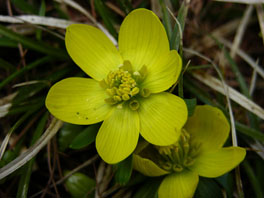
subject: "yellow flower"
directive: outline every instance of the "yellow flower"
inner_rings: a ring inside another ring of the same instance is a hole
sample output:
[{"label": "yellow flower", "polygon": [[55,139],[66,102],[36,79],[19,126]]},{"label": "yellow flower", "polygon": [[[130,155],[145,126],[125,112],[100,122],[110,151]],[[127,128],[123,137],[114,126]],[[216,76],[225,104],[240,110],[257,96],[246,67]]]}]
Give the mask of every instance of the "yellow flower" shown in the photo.
[{"label": "yellow flower", "polygon": [[195,191],[199,180],[199,176],[211,178],[221,176],[235,167],[243,160],[246,154],[245,148],[237,147],[230,147],[222,148],[229,134],[230,127],[228,122],[222,112],[217,108],[206,105],[202,106],[197,106],[193,115],[188,120],[182,131],[181,136],[177,142],[169,146],[164,147],[154,146],[144,143],[138,146],[133,157],[133,165],[136,170],[147,176],[157,176],[166,175],[161,184],[158,191],[158,198],[189,198],[193,197]]},{"label": "yellow flower", "polygon": [[55,84],[50,90],[46,99],[46,105],[48,109],[55,117],[69,123],[78,124],[92,124],[104,121],[96,137],[96,147],[99,154],[103,160],[109,163],[116,163],[126,158],[134,151],[139,137],[139,133],[148,141],[153,144],[162,146],[169,145],[176,141],[179,137],[181,129],[187,119],[187,109],[186,105],[182,99],[170,93],[163,92],[175,83],[181,71],[182,65],[181,59],[177,52],[169,49],[169,44],[164,27],[156,15],[151,11],[144,9],[137,9],[129,14],[124,20],[120,29],[118,44],[118,50],[104,33],[98,29],[88,25],[78,24],[70,25],[67,29],[65,40],[68,53],[77,65],[92,78],[67,78]]}]

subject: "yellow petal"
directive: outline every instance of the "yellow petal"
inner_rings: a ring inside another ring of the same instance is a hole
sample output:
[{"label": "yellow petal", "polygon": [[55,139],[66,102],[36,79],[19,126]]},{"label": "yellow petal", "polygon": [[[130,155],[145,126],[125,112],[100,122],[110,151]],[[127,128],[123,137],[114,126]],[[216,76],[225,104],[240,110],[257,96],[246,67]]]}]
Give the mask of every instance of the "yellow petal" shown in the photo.
[{"label": "yellow petal", "polygon": [[180,98],[174,95],[169,93],[163,92],[164,93],[154,94],[146,98],[141,100],[141,105],[139,109],[140,122],[141,126],[141,130],[140,132],[143,137],[149,142],[156,145],[165,146],[175,143],[179,137],[182,126],[185,124],[187,117],[187,108],[185,102]]},{"label": "yellow petal", "polygon": [[143,174],[147,176],[151,176],[152,177],[157,176],[161,176],[167,174],[168,174],[168,172],[162,169],[156,164],[152,161],[146,158],[143,158],[138,155],[133,154],[133,168]]},{"label": "yellow petal", "polygon": [[192,136],[197,142],[201,142],[202,144],[202,150],[215,149],[221,148],[225,142],[229,134],[230,127],[228,122],[221,110],[218,109],[218,108],[207,105],[202,105],[204,106],[196,106],[194,114],[188,120],[185,126],[185,128]]},{"label": "yellow petal", "polygon": [[208,151],[203,153],[196,159],[195,164],[190,168],[194,171],[197,172],[200,176],[212,178],[213,177],[218,177],[228,172],[234,168],[240,163],[242,162],[245,157],[246,153],[245,149],[244,149],[240,147],[226,147],[228,148],[223,148],[213,152]]},{"label": "yellow petal", "polygon": [[111,164],[117,163],[121,161],[127,157],[133,152],[136,147],[139,135],[139,119],[137,111],[133,111],[128,107],[123,106],[123,108],[119,108],[115,107],[110,117],[104,121],[97,135],[96,140],[96,147],[99,154],[104,161]]},{"label": "yellow petal", "polygon": [[67,50],[69,54],[75,63],[85,72],[93,78],[99,81],[106,77],[110,70],[115,70],[121,63],[122,65],[122,60],[120,55],[116,48],[113,44],[104,33],[100,30],[96,28],[89,25],[79,24],[73,24],[68,27],[66,32],[65,41]]},{"label": "yellow petal", "polygon": [[182,61],[179,55],[176,50],[172,50],[166,57],[165,55],[163,60],[162,58],[161,61],[155,64],[150,68],[148,68],[148,73],[141,86],[148,89],[153,93],[157,93],[166,90],[174,84],[177,80],[181,71],[182,67]]},{"label": "yellow petal", "polygon": [[161,198],[192,198],[196,189],[199,179],[199,178],[197,174],[193,172],[185,170],[185,171],[179,173],[175,173],[168,176],[163,180],[159,188],[158,193],[158,197]]},{"label": "yellow petal", "polygon": [[128,14],[128,15],[123,22],[120,28],[119,37],[119,49],[122,56],[124,60],[129,60],[132,64],[133,68],[137,71],[144,65],[151,67],[155,63],[160,61],[158,60],[163,58],[163,55],[167,55],[169,52],[169,44],[166,32],[158,17],[151,11],[146,9],[137,9]]},{"label": "yellow petal", "polygon": [[84,78],[68,78],[61,81],[52,86],[48,93],[46,100],[46,106],[51,113],[52,114],[59,119],[63,121],[75,124],[91,124],[99,122],[105,119],[111,110],[111,106],[105,103],[104,99],[108,97],[105,91],[100,86],[98,82],[92,79]]}]

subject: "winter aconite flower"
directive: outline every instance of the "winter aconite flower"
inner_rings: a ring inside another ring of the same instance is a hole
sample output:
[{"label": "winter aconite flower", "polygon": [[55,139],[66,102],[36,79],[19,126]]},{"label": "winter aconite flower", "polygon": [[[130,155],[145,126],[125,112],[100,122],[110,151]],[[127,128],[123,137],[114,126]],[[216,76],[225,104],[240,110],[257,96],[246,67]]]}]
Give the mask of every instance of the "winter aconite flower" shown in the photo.
[{"label": "winter aconite flower", "polygon": [[182,131],[181,136],[177,142],[169,146],[162,147],[143,144],[140,143],[133,157],[133,164],[135,169],[147,176],[157,176],[166,175],[161,184],[158,191],[158,198],[189,198],[193,197],[195,191],[199,180],[199,176],[211,178],[220,176],[226,173],[238,165],[244,158],[246,153],[244,148],[238,147],[230,147],[222,148],[229,134],[229,124],[221,111],[216,108],[207,105],[203,106],[197,106],[193,115],[188,120]]},{"label": "winter aconite flower", "polygon": [[103,32],[96,28],[88,25],[78,24],[70,25],[67,29],[65,40],[68,53],[76,64],[92,78],[82,78],[76,77],[64,79],[56,84],[50,89],[46,101],[46,105],[50,112],[56,117],[66,122],[77,124],[91,124],[103,121],[96,138],[96,147],[98,152],[102,159],[109,163],[116,163],[126,158],[134,151],[140,134],[148,141],[153,144],[162,146],[169,145],[176,141],[179,137],[181,129],[187,118],[187,109],[183,100],[175,95],[165,92],[163,92],[175,83],[181,71],[182,65],[181,59],[177,52],[169,49],[169,44],[164,27],[156,15],[151,11],[144,9],[133,10],[124,20],[119,31],[118,50]]}]

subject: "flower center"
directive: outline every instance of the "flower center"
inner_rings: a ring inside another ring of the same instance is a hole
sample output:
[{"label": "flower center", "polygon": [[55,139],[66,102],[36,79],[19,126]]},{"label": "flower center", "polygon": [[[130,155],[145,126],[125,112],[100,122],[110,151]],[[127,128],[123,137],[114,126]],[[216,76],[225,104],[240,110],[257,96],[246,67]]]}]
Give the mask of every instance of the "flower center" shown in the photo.
[{"label": "flower center", "polygon": [[168,146],[156,146],[156,148],[161,156],[161,160],[159,160],[159,163],[160,167],[167,171],[172,172],[180,172],[192,165],[195,161],[195,159],[199,153],[200,149],[199,149],[201,144],[192,141],[190,134],[184,129],[182,129],[182,132],[178,142],[172,145]]},{"label": "flower center", "polygon": [[133,110],[137,110],[140,106],[136,96],[139,95],[146,97],[150,95],[150,92],[146,89],[140,89],[139,87],[139,83],[145,78],[146,74],[146,68],[147,67],[143,66],[140,71],[133,72],[131,63],[128,61],[124,61],[123,65],[117,70],[113,71],[110,71],[106,78],[100,82],[101,87],[105,88],[107,93],[109,96],[109,98],[106,98],[105,101],[107,104],[114,105],[118,104],[119,105],[117,106],[122,108],[122,104],[128,101],[129,107]]}]

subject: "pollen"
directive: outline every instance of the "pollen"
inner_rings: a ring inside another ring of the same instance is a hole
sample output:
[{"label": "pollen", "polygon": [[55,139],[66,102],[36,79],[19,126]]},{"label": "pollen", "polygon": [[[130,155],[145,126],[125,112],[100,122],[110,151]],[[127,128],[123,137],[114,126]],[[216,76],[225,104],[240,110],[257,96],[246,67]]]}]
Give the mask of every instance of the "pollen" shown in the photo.
[{"label": "pollen", "polygon": [[195,161],[195,160],[199,153],[200,149],[200,144],[196,142],[193,142],[191,137],[189,133],[184,129],[182,129],[182,132],[180,137],[178,141],[172,145],[168,146],[157,146],[155,147],[158,151],[160,155],[159,166],[165,170],[171,172],[180,172],[192,165]]},{"label": "pollen", "polygon": [[114,71],[110,71],[106,78],[101,81],[100,83],[101,87],[105,89],[109,97],[109,98],[104,99],[106,103],[112,105],[119,105],[119,106],[128,101],[130,101],[127,103],[132,110],[137,110],[139,107],[139,103],[137,99],[137,97],[141,97],[143,92],[145,93],[147,91],[144,89],[140,89],[139,85],[144,79],[146,75],[147,71],[145,66],[142,66],[142,70],[133,72],[132,66],[130,62],[126,60],[118,69]]}]

